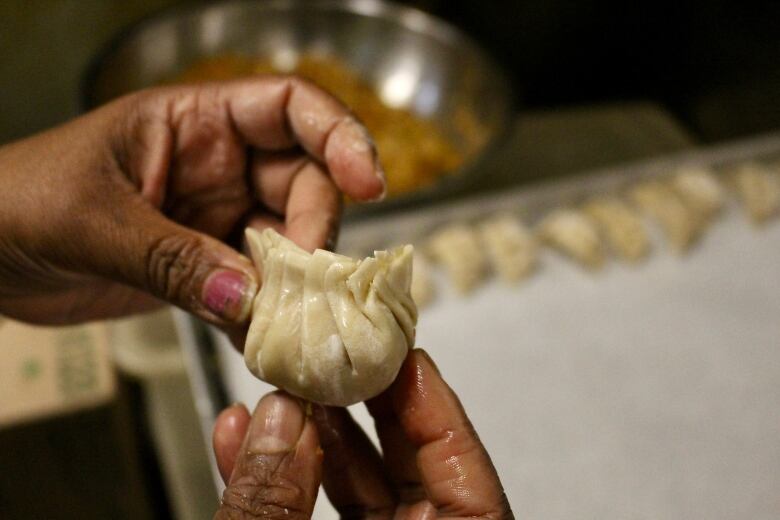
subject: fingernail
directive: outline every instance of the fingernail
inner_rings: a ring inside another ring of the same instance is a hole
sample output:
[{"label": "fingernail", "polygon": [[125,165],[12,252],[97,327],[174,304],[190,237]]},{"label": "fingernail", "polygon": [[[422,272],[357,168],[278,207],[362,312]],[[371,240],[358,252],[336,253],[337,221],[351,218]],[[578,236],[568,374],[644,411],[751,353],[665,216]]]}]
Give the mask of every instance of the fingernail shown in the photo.
[{"label": "fingernail", "polygon": [[333,423],[335,419],[334,414],[327,408],[321,405],[315,405],[312,411],[312,416],[316,424],[321,444],[326,446],[335,444],[340,440],[339,431]]},{"label": "fingernail", "polygon": [[246,409],[246,407],[242,402],[236,401],[234,402],[232,402],[228,407],[228,409],[238,409],[236,408]]},{"label": "fingernail", "polygon": [[379,202],[385,199],[387,194],[387,186],[386,177],[382,166],[378,159],[375,162],[376,166],[375,169],[375,173],[382,185],[382,190],[380,194],[371,201],[375,202]]},{"label": "fingernail", "polygon": [[377,155],[377,151],[375,143],[367,128],[359,121],[355,117],[351,117],[345,122],[346,132],[352,151],[363,156],[373,164],[374,174],[381,184],[382,190],[380,194],[369,200],[372,202],[378,202],[384,199],[387,191],[387,187],[385,173]]},{"label": "fingernail", "polygon": [[336,246],[338,241],[339,230],[339,226],[333,226],[329,232],[324,246],[325,250],[330,251],[335,251]]},{"label": "fingernail", "polygon": [[257,284],[248,276],[237,271],[221,269],[211,274],[205,282],[202,294],[204,305],[214,314],[228,321],[240,323],[246,320],[249,316],[253,300],[257,291]]},{"label": "fingernail", "polygon": [[232,438],[233,434],[241,420],[235,412],[244,409],[246,412],[246,407],[240,403],[234,403],[222,411],[219,416],[219,421],[223,427],[214,430],[214,438],[216,439],[222,437]]},{"label": "fingernail", "polygon": [[273,454],[291,451],[296,444],[303,430],[305,419],[302,407],[296,399],[288,395],[278,392],[274,392],[263,397],[253,415],[250,427],[249,439],[247,447],[252,453],[265,454]]}]

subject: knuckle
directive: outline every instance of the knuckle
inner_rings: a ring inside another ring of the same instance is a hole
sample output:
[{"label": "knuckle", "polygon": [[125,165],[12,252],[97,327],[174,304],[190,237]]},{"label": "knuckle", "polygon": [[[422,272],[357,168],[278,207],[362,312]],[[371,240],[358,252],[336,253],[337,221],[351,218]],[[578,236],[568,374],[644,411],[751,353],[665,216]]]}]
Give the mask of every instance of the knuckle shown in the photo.
[{"label": "knuckle", "polygon": [[188,291],[207,271],[198,260],[203,256],[205,247],[200,238],[196,236],[178,235],[167,235],[155,240],[150,244],[147,254],[147,285],[158,296],[169,300],[180,301],[184,299]]},{"label": "knuckle", "polygon": [[308,520],[310,516],[310,499],[304,489],[296,482],[284,474],[285,460],[290,454],[282,455],[258,455],[242,463],[239,472],[242,476],[233,480],[223,493],[220,509],[223,518],[260,518],[269,519]]}]

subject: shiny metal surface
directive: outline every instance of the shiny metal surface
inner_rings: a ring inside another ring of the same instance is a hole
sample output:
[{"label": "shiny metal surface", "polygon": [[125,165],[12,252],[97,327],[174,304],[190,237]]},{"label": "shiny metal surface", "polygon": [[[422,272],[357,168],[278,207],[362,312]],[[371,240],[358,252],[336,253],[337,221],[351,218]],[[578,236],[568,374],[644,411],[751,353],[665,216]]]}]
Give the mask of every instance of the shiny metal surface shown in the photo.
[{"label": "shiny metal surface", "polygon": [[154,85],[184,69],[199,58],[228,52],[271,57],[281,63],[302,52],[325,52],[336,56],[361,73],[377,90],[384,101],[392,106],[407,108],[418,114],[433,119],[465,154],[466,160],[460,170],[449,175],[432,188],[393,198],[382,203],[350,208],[348,214],[358,216],[422,202],[457,192],[469,177],[477,174],[481,161],[504,135],[513,116],[510,86],[503,72],[471,39],[455,28],[421,11],[375,0],[317,1],[295,0],[237,0],[167,11],[143,21],[120,36],[96,59],[85,75],[82,88],[82,105],[87,109],[131,91]]}]

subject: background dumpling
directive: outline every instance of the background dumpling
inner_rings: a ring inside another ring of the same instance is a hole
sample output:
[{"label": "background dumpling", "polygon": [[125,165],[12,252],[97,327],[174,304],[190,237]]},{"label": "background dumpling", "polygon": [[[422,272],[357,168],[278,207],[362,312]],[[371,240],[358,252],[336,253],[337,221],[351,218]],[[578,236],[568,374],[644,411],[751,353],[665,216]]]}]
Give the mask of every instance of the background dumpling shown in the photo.
[{"label": "background dumpling", "polygon": [[472,226],[460,223],[451,225],[438,231],[430,238],[429,251],[432,258],[443,267],[456,290],[462,294],[468,294],[478,286],[485,276],[486,260],[479,242],[478,234]]},{"label": "background dumpling", "polygon": [[701,219],[693,210],[686,206],[682,199],[672,187],[658,181],[647,181],[634,186],[629,193],[629,197],[640,209],[658,222],[673,249],[679,253],[683,253],[695,242],[703,228]]},{"label": "background dumpling", "polygon": [[752,222],[756,225],[760,225],[764,223],[780,211],[780,175],[770,167],[759,163],[747,162],[737,167],[732,180],[740,199]]},{"label": "background dumpling", "polygon": [[714,172],[710,168],[702,167],[687,166],[679,169],[671,180],[672,186],[687,206],[697,213],[702,220],[709,221],[723,208],[726,200],[726,195]]},{"label": "background dumpling", "polygon": [[479,231],[489,259],[494,269],[503,280],[510,283],[515,283],[529,276],[536,267],[538,252],[538,245],[533,233],[516,218],[507,214],[500,214],[491,217],[480,223]]},{"label": "background dumpling", "polygon": [[650,241],[640,217],[633,209],[616,197],[599,197],[591,200],[583,206],[583,210],[598,226],[612,251],[621,258],[630,262],[637,262],[646,257],[650,249]]},{"label": "background dumpling", "polygon": [[605,252],[597,229],[593,221],[582,212],[571,209],[558,209],[545,216],[539,225],[539,235],[545,242],[589,268],[594,269],[600,268],[605,260]]},{"label": "background dumpling", "polygon": [[432,302],[435,297],[436,289],[432,278],[431,269],[427,259],[420,252],[415,252],[413,260],[413,272],[411,286],[411,295],[419,310]]}]

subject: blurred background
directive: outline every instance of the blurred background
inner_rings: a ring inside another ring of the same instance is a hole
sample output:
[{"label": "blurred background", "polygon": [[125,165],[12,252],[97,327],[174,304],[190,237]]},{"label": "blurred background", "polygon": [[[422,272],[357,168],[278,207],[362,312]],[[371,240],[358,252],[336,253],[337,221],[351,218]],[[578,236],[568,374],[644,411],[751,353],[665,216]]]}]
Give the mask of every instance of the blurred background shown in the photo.
[{"label": "blurred background", "polygon": [[[650,100],[668,111],[699,139],[710,141],[776,128],[780,120],[778,92],[780,85],[780,36],[775,25],[780,8],[773,0],[734,2],[724,0],[677,2],[666,1],[640,2],[628,6],[624,2],[587,0],[574,3],[539,0],[480,4],[461,0],[409,2],[456,24],[475,37],[505,65],[516,81],[518,98],[526,110],[620,101]],[[117,32],[142,17],[166,7],[190,2],[167,0],[102,1],[94,0],[5,0],[0,7],[0,47],[3,57],[0,67],[0,141],[4,142],[60,122],[76,114],[80,76],[100,48]]]},{"label": "blurred background", "polygon": [[[734,2],[726,0],[627,2],[609,0],[484,2],[464,0],[422,0],[403,2],[443,18],[473,37],[504,69],[512,84],[506,135],[494,165],[462,189],[469,193],[692,148],[699,145],[750,136],[780,128],[780,2],[769,0]],[[97,325],[77,330],[91,347],[81,347],[53,332],[0,324],[0,348],[9,352],[0,386],[0,518],[209,518],[216,500],[202,434],[170,315],[166,312],[143,324]],[[0,14],[0,145],[78,116],[84,105],[85,72],[105,46],[126,28],[157,11],[194,2],[166,0],[2,0]],[[55,384],[45,378],[60,377]]]}]

